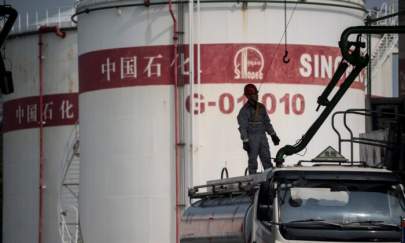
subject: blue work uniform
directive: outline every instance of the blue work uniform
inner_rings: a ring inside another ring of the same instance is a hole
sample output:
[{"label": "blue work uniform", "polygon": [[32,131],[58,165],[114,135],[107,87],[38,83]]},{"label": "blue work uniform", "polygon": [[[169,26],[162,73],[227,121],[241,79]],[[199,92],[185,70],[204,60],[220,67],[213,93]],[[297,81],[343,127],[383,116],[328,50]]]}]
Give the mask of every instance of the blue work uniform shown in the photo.
[{"label": "blue work uniform", "polygon": [[264,168],[265,169],[272,167],[270,150],[266,132],[270,135],[276,135],[276,134],[272,125],[266,109],[264,105],[258,102],[257,101],[257,105],[253,105],[247,102],[241,109],[237,117],[241,138],[243,142],[249,142],[248,161],[248,166],[249,174],[253,174],[256,173],[258,165],[257,162],[257,157],[259,156],[261,161]]}]

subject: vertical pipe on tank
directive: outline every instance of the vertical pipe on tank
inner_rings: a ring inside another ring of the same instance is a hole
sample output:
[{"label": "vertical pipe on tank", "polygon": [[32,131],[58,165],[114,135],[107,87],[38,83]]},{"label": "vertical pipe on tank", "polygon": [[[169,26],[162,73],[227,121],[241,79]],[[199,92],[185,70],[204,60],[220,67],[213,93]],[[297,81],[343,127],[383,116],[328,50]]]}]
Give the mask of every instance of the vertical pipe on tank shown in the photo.
[{"label": "vertical pipe on tank", "polygon": [[180,215],[180,202],[179,198],[180,194],[180,151],[179,119],[179,106],[178,83],[178,64],[177,59],[178,61],[177,44],[178,39],[177,32],[177,20],[174,14],[172,6],[172,2],[173,1],[169,0],[169,11],[173,21],[173,58],[174,56],[173,65],[174,91],[175,109],[175,156],[176,190],[175,200],[176,206],[176,243],[179,243],[179,237]]},{"label": "vertical pipe on tank", "polygon": [[193,179],[193,154],[194,150],[193,143],[193,128],[194,106],[194,45],[193,36],[194,14],[194,0],[189,0],[189,77],[190,109],[190,124],[189,133],[190,131],[189,138],[189,166],[187,172],[189,176],[189,187],[191,187]]},{"label": "vertical pipe on tank", "polygon": [[185,63],[187,62],[185,59],[185,50],[186,48],[184,36],[185,30],[185,7],[188,2],[178,2],[177,6],[177,21],[178,39],[177,43],[178,47],[177,51],[179,60],[177,72],[180,73],[177,80],[178,84],[177,89],[178,87],[179,113],[179,134],[180,138],[179,153],[181,154],[180,158],[180,167],[179,171],[181,172],[180,177],[180,196],[179,200],[180,204],[179,206],[180,208],[188,204],[187,197],[187,170],[187,166],[186,159],[187,149],[185,145],[186,143],[186,107],[182,105],[185,100],[186,93],[185,78]]},{"label": "vertical pipe on tank", "polygon": [[43,199],[44,181],[43,168],[45,163],[44,158],[44,149],[43,126],[43,113],[42,115],[43,107],[43,63],[42,52],[43,52],[42,48],[43,44],[42,37],[42,33],[40,30],[39,35],[39,39],[38,43],[39,49],[39,57],[38,55],[39,61],[39,111],[40,120],[39,129],[39,147],[40,153],[39,164],[40,162],[39,169],[39,214],[38,237],[38,243],[42,243],[42,239],[43,213]]},{"label": "vertical pipe on tank", "polygon": [[50,32],[54,32],[58,37],[65,38],[65,32],[63,32],[57,27],[40,26],[39,31],[38,38],[39,56],[38,54],[39,62],[39,122],[39,181],[39,212],[38,235],[38,243],[42,243],[43,223],[43,193],[45,188],[44,177],[44,172],[45,160],[44,153],[45,155],[44,136],[44,122],[43,118],[44,102],[44,91],[43,68],[43,43],[42,34]]},{"label": "vertical pipe on tank", "polygon": [[[199,96],[200,92],[201,74],[201,60],[200,56],[201,52],[200,47],[200,35],[201,31],[200,20],[201,22],[200,15],[200,0],[197,0],[197,25],[197,33],[196,37],[197,49],[197,79],[196,92]],[[199,117],[201,116],[196,116],[195,119],[195,141],[194,145],[196,152],[194,160],[194,166],[195,164],[199,165],[199,159],[198,155],[199,149]],[[200,114],[201,111],[200,108],[200,99],[197,99],[197,106]]]}]

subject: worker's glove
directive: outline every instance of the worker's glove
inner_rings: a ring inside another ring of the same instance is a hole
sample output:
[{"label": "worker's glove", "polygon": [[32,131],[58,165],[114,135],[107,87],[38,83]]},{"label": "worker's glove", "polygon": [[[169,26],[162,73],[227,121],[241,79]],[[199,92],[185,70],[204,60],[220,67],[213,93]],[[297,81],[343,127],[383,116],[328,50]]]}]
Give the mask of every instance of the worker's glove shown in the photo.
[{"label": "worker's glove", "polygon": [[243,142],[243,149],[247,152],[249,152],[249,142]]},{"label": "worker's glove", "polygon": [[273,142],[273,144],[277,146],[278,145],[279,145],[280,140],[278,136],[275,134],[270,136],[272,137],[271,138]]}]

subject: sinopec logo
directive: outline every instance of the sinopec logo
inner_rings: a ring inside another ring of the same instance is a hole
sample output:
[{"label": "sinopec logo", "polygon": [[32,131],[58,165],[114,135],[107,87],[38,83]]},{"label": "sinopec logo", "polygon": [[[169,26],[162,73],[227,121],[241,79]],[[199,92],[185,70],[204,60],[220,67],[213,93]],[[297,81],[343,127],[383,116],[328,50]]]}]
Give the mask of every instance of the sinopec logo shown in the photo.
[{"label": "sinopec logo", "polygon": [[245,47],[237,51],[234,57],[234,78],[237,79],[259,80],[263,80],[263,75],[264,59],[262,53],[257,49],[253,47]]}]

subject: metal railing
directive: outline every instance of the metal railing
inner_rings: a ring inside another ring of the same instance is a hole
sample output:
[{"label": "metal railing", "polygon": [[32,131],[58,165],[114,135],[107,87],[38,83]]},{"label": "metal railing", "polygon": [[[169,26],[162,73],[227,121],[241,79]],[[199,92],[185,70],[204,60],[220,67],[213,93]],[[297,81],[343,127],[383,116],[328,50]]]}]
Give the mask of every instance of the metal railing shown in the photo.
[{"label": "metal railing", "polygon": [[73,130],[66,146],[66,152],[61,170],[60,177],[61,178],[59,188],[58,214],[59,218],[59,232],[62,243],[79,243],[80,241],[79,223],[78,198],[80,178],[80,167],[79,169],[80,161],[79,128],[77,124]]},{"label": "metal railing", "polygon": [[[338,111],[333,114],[331,121],[332,128],[338,136],[338,152],[341,153],[343,143],[350,143],[350,161],[353,162],[354,160],[354,143],[387,148],[393,148],[394,145],[388,141],[358,137],[355,137],[353,132],[349,125],[348,120],[348,114],[367,117],[387,115],[394,116],[395,119],[398,120],[401,118],[405,118],[405,116],[397,113],[387,112],[374,111],[365,109],[349,109],[345,111]],[[350,138],[346,139],[343,139],[341,134],[338,130],[335,125],[335,119],[337,115],[343,115],[343,124],[346,129],[350,135]]]},{"label": "metal railing", "polygon": [[[386,59],[391,55],[398,46],[398,41],[399,39],[398,34],[384,34],[381,38],[376,45],[375,49],[371,55],[371,59],[370,64],[372,72],[371,75],[374,76],[379,67],[383,64]],[[387,16],[398,12],[399,7],[398,6],[398,2],[392,0],[392,4],[388,4],[384,2],[381,6],[379,11],[370,11],[369,14],[373,18],[377,19],[381,17]],[[378,26],[395,26],[399,24],[399,19],[397,15],[393,17],[389,18],[378,21],[372,24]]]},{"label": "metal railing", "polygon": [[372,75],[375,75],[376,69],[377,68],[383,64],[384,62],[393,52],[398,45],[398,41],[399,39],[398,34],[385,34],[379,41],[377,45],[377,47],[371,57],[371,64],[370,64],[373,71]]},{"label": "metal railing", "polygon": [[[65,217],[61,217],[60,224],[60,229],[61,243],[79,243],[79,225],[75,223],[67,223]],[[77,207],[72,205],[70,207],[73,211],[75,215],[75,221],[77,221],[78,223],[79,217],[79,212]]]},{"label": "metal railing", "polygon": [[12,29],[11,34],[19,34],[28,32],[37,31],[40,26],[51,26],[49,25],[57,26],[60,28],[74,27],[77,25],[71,21],[71,17],[75,12],[75,8],[72,6],[65,6],[67,7],[62,7],[51,9],[46,9],[42,11],[34,11],[19,13],[18,17]]}]

